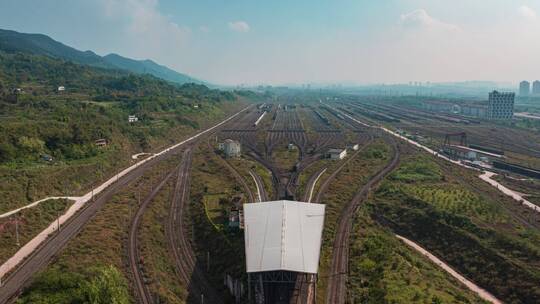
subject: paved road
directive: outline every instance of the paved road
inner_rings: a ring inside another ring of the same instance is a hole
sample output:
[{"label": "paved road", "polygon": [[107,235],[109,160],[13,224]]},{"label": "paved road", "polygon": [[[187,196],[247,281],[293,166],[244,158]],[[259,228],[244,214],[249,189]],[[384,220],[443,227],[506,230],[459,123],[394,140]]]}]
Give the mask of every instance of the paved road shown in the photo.
[{"label": "paved road", "polygon": [[498,174],[493,172],[486,171],[486,172],[479,176],[480,178],[496,188],[500,191],[516,200],[520,202],[524,205],[538,212],[540,212],[540,206],[538,206],[525,199],[521,193],[512,190],[506,187],[490,177],[492,177]]}]

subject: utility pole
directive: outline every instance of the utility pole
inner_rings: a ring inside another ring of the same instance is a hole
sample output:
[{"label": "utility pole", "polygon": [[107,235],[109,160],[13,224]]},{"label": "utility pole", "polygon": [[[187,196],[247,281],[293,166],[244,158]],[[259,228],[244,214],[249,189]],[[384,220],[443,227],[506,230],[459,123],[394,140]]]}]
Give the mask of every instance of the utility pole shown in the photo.
[{"label": "utility pole", "polygon": [[210,270],[210,253],[211,252],[207,251],[207,272],[211,271]]},{"label": "utility pole", "polygon": [[60,216],[58,210],[57,212],[57,233],[61,232],[60,231],[60,223],[59,218]]},{"label": "utility pole", "polygon": [[16,230],[16,246],[19,247],[20,247],[19,230],[18,223],[19,223],[18,219],[18,215],[16,219],[15,218]]}]

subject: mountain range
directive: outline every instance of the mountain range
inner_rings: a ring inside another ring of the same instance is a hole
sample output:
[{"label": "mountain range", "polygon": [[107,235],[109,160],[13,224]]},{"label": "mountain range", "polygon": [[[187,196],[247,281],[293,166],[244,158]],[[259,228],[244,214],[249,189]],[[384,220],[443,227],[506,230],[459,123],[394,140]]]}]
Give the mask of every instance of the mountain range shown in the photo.
[{"label": "mountain range", "polygon": [[57,41],[48,36],[41,34],[32,34],[0,29],[0,50],[9,53],[22,52],[37,55],[43,55],[69,61],[80,64],[109,69],[119,69],[128,71],[137,74],[149,74],[162,79],[179,84],[190,83],[204,84],[204,82],[173,70],[165,66],[158,64],[151,60],[137,60],[121,56],[117,54],[109,54],[105,56],[100,56],[91,51],[81,51]]}]

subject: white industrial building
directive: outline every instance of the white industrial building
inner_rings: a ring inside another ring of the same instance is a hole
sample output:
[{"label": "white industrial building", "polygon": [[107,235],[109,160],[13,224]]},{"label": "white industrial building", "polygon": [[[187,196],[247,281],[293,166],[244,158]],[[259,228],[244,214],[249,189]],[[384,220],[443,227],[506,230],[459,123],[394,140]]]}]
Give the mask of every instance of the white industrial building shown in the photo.
[{"label": "white industrial building", "polygon": [[315,284],[318,269],[325,212],[325,205],[284,200],[267,202],[244,204],[245,251],[250,295],[253,288],[255,299],[264,299],[263,303],[275,303],[275,296],[291,295],[298,275],[305,275],[307,284]]},{"label": "white industrial building", "polygon": [[235,157],[239,157],[241,154],[241,145],[238,141],[230,139],[226,139],[223,144],[223,149],[225,156],[230,158]]}]

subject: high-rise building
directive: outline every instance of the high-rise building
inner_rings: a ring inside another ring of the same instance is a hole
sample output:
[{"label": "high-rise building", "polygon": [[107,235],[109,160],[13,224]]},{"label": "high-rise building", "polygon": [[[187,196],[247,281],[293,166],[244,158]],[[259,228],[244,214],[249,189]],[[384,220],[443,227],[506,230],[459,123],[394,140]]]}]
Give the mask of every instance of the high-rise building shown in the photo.
[{"label": "high-rise building", "polygon": [[523,97],[529,96],[530,92],[530,83],[527,81],[521,81],[519,87],[519,95]]},{"label": "high-rise building", "polygon": [[533,82],[532,89],[532,94],[535,95],[540,96],[540,81],[538,80],[537,80]]},{"label": "high-rise building", "polygon": [[487,116],[488,119],[512,119],[514,106],[515,93],[511,92],[502,92],[494,91],[489,94],[489,98]]}]

